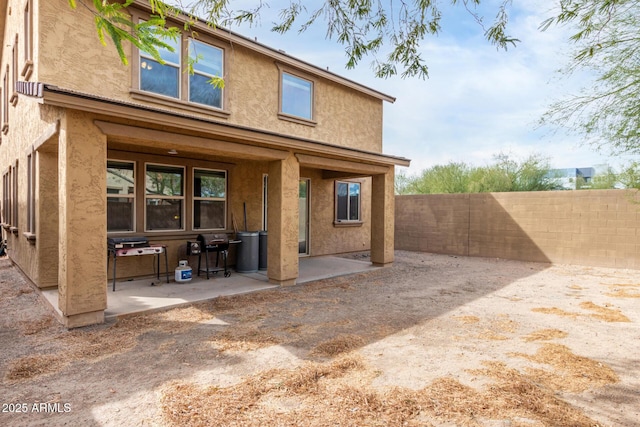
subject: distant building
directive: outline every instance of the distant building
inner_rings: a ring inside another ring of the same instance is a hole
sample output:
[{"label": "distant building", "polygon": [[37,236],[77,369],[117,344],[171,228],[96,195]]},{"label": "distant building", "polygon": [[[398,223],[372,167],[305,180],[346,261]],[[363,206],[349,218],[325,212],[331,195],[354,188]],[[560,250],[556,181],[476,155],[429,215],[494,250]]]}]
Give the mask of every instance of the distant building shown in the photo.
[{"label": "distant building", "polygon": [[552,169],[549,172],[549,177],[557,179],[559,185],[560,185],[565,189],[574,189],[590,185],[591,182],[596,173],[595,167],[586,167],[584,168],[574,168]]}]

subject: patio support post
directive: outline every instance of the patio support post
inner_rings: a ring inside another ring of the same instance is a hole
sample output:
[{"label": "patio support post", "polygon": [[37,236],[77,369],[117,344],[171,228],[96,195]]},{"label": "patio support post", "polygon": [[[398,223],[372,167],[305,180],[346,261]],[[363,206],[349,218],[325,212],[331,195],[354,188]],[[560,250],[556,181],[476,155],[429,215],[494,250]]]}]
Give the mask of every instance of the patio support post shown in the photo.
[{"label": "patio support post", "polygon": [[61,122],[59,141],[58,170],[59,244],[58,281],[58,303],[64,325],[71,328],[104,322],[104,311],[107,303],[106,240],[106,136],[101,133],[83,113],[68,110]]},{"label": "patio support post", "polygon": [[269,165],[268,208],[268,259],[267,274],[270,282],[282,285],[294,285],[299,274],[298,251],[299,211],[299,164],[297,158],[292,154],[284,160],[273,161]]},{"label": "patio support post", "polygon": [[373,175],[372,180],[371,223],[371,260],[374,265],[385,265],[394,262],[394,204],[395,200],[394,189],[394,168],[390,167],[388,171],[384,174]]}]

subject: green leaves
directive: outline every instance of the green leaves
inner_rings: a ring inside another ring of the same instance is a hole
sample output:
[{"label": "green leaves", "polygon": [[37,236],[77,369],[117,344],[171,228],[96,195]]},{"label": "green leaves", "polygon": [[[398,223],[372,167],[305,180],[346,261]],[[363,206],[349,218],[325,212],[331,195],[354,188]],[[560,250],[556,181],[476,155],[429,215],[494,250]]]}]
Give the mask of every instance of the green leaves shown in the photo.
[{"label": "green leaves", "polygon": [[555,124],[583,136],[585,143],[599,150],[605,150],[612,154],[631,153],[640,154],[640,103],[637,96],[640,91],[640,0],[561,0],[555,17],[546,20],[540,27],[544,30],[553,25],[571,26],[575,31],[570,39],[574,45],[573,57],[563,72],[568,76],[579,71],[586,71],[594,76],[593,83],[583,89],[581,94],[560,100],[553,104],[541,120],[542,124]]},{"label": "green leaves", "polygon": [[540,155],[534,154],[521,161],[517,161],[504,154],[494,155],[494,164],[482,167],[474,167],[462,162],[452,162],[446,165],[437,165],[423,171],[421,175],[414,177],[399,175],[396,190],[397,194],[423,194],[499,192],[528,191],[543,191],[559,189],[560,185],[549,173],[550,167],[548,159]]},{"label": "green leaves", "polygon": [[[432,0],[326,0],[319,2],[306,2],[302,0],[290,0],[288,4],[280,10],[279,19],[272,27],[272,31],[279,33],[292,31],[305,32],[313,25],[325,25],[327,38],[332,39],[344,47],[347,68],[356,67],[364,58],[371,57],[375,76],[387,78],[400,73],[403,78],[411,77],[428,78],[428,69],[421,45],[427,37],[439,35],[442,13],[441,4]],[[131,22],[124,10],[134,1],[92,0],[96,27],[101,44],[109,37],[114,44],[122,62],[127,63],[123,47],[123,42],[130,42],[158,60],[157,49],[164,46],[163,39],[177,36],[169,29],[164,29],[167,17],[180,12],[160,0],[147,0],[155,19],[153,26],[142,26]],[[213,27],[246,23],[253,24],[259,21],[261,10],[270,5],[262,0],[255,0],[254,8],[234,9],[231,0],[195,0],[190,3],[190,10],[181,12],[188,18],[183,30],[188,31],[196,16],[200,17]],[[501,0],[493,23],[487,30],[483,25],[483,20],[475,8],[481,4],[481,0],[451,0],[452,5],[462,5],[481,26],[488,41],[503,49],[517,44],[518,39],[507,35],[508,9],[511,5],[511,0]],[[70,7],[76,8],[76,0],[69,0]]]}]

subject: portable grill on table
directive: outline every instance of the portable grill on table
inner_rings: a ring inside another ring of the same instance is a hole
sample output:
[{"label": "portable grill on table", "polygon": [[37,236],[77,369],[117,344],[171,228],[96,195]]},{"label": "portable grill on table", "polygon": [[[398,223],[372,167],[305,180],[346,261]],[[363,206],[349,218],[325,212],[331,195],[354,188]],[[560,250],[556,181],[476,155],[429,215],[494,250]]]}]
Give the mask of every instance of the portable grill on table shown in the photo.
[{"label": "portable grill on table", "polygon": [[[220,271],[224,271],[224,277],[229,277],[230,273],[227,268],[227,261],[229,245],[229,240],[227,234],[201,234],[197,236],[197,242],[187,242],[187,255],[198,255],[198,277],[203,270],[206,274],[208,280],[211,273],[216,273]],[[216,252],[216,262],[214,267],[209,267],[209,253]],[[205,269],[201,268],[201,263],[203,253],[205,261]],[[219,267],[220,255],[222,255],[223,266]]]},{"label": "portable grill on table", "polygon": [[117,258],[125,256],[132,256],[153,255],[156,257],[157,275],[158,281],[160,278],[160,254],[164,253],[167,284],[169,281],[168,260],[167,255],[166,246],[162,245],[151,245],[146,237],[142,236],[130,236],[132,237],[112,238],[107,239],[108,248],[107,261],[107,270],[109,267],[110,258],[113,257],[113,291],[115,291],[116,281],[116,274]]}]

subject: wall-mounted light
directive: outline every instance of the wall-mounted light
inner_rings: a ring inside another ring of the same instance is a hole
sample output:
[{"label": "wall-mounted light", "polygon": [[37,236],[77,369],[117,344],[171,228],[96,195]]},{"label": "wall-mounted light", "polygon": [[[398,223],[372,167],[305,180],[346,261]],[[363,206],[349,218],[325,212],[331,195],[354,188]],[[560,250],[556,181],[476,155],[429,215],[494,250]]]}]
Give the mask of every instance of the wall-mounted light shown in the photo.
[{"label": "wall-mounted light", "polygon": [[179,153],[174,149],[170,149],[168,152],[168,154],[172,155],[176,155]]}]

